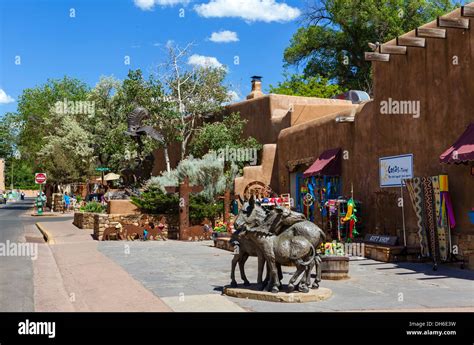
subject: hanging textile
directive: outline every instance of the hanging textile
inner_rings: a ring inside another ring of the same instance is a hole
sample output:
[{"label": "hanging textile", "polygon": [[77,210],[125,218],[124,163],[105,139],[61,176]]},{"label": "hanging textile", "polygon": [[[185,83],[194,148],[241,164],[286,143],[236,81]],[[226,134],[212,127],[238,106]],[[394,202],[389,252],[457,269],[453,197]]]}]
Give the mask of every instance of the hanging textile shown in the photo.
[{"label": "hanging textile", "polygon": [[442,217],[442,207],[440,189],[440,176],[433,176],[432,180],[434,199],[434,207],[436,218],[436,223],[437,233],[439,244],[439,248],[440,258],[442,261],[446,261],[448,257],[448,253],[450,252],[450,244],[448,241],[448,232],[447,227],[444,222],[440,221]]},{"label": "hanging textile", "polygon": [[429,239],[430,248],[430,252],[432,257],[435,261],[438,261],[439,246],[436,227],[433,197],[432,177],[421,177],[422,183],[424,202],[423,207],[426,219],[426,226]]},{"label": "hanging textile", "polygon": [[409,193],[413,208],[417,218],[418,235],[420,247],[420,252],[423,257],[429,256],[428,242],[427,239],[426,229],[424,225],[423,216],[423,209],[422,205],[423,203],[421,182],[420,178],[415,177],[415,178],[405,180],[406,185]]}]

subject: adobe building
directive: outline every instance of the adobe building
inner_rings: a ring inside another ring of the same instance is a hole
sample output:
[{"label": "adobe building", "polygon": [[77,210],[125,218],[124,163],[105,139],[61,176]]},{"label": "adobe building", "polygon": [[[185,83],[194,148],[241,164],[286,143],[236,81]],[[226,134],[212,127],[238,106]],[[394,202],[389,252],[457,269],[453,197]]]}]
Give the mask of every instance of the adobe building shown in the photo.
[{"label": "adobe building", "polygon": [[0,190],[2,193],[5,189],[5,163],[4,159],[0,158]]},{"label": "adobe building", "polygon": [[[472,162],[465,158],[463,164],[445,164],[440,162],[440,155],[453,145],[474,121],[474,33],[469,28],[474,16],[474,2],[377,47],[377,51],[366,53],[366,59],[372,61],[374,92],[372,100],[355,104],[348,100],[299,97],[261,93],[261,79],[252,81],[252,92],[247,100],[230,105],[227,111],[238,112],[248,121],[245,134],[253,136],[264,145],[260,165],[244,168],[244,175],[235,180],[235,192],[242,193],[250,182],[257,181],[267,184],[278,194],[290,193],[293,198],[298,194],[298,181],[312,164],[320,164],[315,161],[329,152],[338,152],[326,160],[338,159],[338,195],[352,196],[360,202],[365,233],[397,236],[400,244],[406,238],[407,247],[420,247],[420,226],[407,188],[381,186],[381,162],[389,156],[412,157],[413,177],[427,177],[447,175],[449,179],[449,193],[455,218],[455,227],[451,229],[450,248],[455,247],[465,260],[471,260],[471,268],[474,263],[474,222],[471,217],[474,210],[474,171]],[[400,207],[400,198],[403,193],[403,208]]]}]

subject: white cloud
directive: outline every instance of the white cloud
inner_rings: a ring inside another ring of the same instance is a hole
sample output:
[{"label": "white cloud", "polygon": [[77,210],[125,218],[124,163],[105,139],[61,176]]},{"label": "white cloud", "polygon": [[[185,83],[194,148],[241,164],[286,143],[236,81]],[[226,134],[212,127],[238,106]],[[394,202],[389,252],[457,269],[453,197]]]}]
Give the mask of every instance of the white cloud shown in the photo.
[{"label": "white cloud", "polygon": [[159,6],[174,6],[180,4],[185,5],[189,4],[190,0],[134,0],[134,4],[138,7],[143,10],[152,10],[154,6],[158,5]]},{"label": "white cloud", "polygon": [[280,3],[274,0],[211,0],[206,4],[195,5],[194,8],[199,15],[206,18],[213,17],[221,18],[226,17],[232,17],[241,18],[249,22],[261,21],[268,22],[284,22],[296,19],[301,13],[301,12],[298,8],[290,6],[284,3]]},{"label": "white cloud", "polygon": [[240,101],[240,97],[238,93],[236,91],[230,90],[229,89],[228,93],[230,100],[230,102],[236,102]]},{"label": "white cloud", "polygon": [[232,31],[227,30],[223,30],[225,31],[214,32],[211,34],[210,41],[218,43],[222,43],[235,42],[239,41],[239,39],[237,33]]},{"label": "white cloud", "polygon": [[13,98],[6,94],[6,92],[2,89],[0,89],[0,104],[6,104],[11,103],[15,101]]},{"label": "white cloud", "polygon": [[224,66],[214,57],[205,56],[201,55],[194,54],[190,56],[188,60],[188,64],[201,67],[202,67],[223,68]]}]

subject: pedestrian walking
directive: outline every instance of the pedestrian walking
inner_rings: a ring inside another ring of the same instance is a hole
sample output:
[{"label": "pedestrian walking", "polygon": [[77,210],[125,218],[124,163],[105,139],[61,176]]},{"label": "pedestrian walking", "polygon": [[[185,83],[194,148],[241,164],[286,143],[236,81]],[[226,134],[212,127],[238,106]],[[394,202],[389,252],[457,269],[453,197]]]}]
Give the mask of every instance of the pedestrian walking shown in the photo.
[{"label": "pedestrian walking", "polygon": [[64,204],[64,208],[63,212],[68,212],[70,207],[71,199],[68,194],[67,191],[64,195],[63,200]]}]

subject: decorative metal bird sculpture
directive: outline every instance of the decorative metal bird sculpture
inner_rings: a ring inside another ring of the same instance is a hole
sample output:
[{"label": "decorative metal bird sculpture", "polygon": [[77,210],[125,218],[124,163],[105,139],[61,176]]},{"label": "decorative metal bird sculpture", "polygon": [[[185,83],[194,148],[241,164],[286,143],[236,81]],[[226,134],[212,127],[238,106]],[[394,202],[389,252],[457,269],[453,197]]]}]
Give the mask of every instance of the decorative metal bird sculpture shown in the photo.
[{"label": "decorative metal bird sculpture", "polygon": [[128,115],[127,119],[128,125],[128,130],[124,133],[130,136],[138,138],[144,135],[148,136],[162,143],[165,141],[163,135],[154,128],[150,126],[143,126],[142,124],[144,120],[149,118],[149,114],[147,109],[142,107],[138,106]]}]

